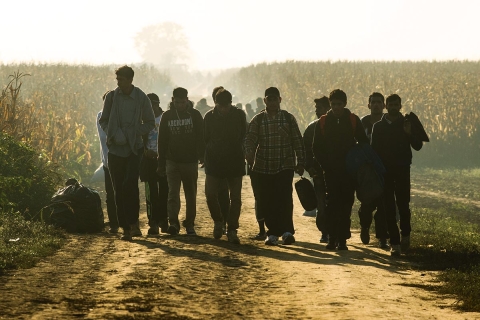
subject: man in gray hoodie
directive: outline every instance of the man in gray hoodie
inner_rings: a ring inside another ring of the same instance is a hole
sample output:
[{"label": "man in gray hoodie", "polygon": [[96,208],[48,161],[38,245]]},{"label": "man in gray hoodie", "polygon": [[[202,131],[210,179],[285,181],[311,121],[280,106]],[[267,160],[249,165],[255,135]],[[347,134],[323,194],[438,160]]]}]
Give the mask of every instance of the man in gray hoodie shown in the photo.
[{"label": "man in gray hoodie", "polygon": [[133,69],[125,65],[115,71],[118,87],[106,96],[101,117],[99,121],[101,127],[107,136],[108,156],[109,169],[113,185],[119,223],[124,232],[122,239],[130,241],[133,235],[141,235],[138,229],[139,207],[139,191],[138,184],[140,163],[144,147],[142,136],[149,133],[155,126],[155,118],[149,98],[142,90],[132,84],[134,75]]}]

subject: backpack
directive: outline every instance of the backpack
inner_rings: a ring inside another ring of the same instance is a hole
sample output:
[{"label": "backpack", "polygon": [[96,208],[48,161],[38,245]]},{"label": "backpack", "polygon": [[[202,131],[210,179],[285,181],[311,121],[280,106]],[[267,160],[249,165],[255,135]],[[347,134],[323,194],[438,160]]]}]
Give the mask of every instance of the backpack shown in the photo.
[{"label": "backpack", "polygon": [[55,226],[64,229],[68,232],[75,233],[94,233],[103,231],[104,227],[104,216],[101,204],[101,200],[97,191],[83,185],[73,178],[71,178],[65,183],[65,187],[58,190],[53,196],[49,204],[41,210],[40,215],[42,220]]}]

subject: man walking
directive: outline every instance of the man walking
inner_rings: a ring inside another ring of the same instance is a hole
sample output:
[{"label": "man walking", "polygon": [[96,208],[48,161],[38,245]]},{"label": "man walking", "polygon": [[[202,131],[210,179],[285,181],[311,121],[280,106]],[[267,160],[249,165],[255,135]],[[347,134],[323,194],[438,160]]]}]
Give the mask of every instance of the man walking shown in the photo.
[{"label": "man walking", "polygon": [[[245,114],[242,110],[232,106],[232,96],[230,92],[224,89],[221,89],[216,92],[214,109],[206,113],[204,120],[205,158],[205,171],[206,175],[205,186],[205,191],[207,202],[214,224],[213,235],[215,239],[220,239],[224,231],[224,223],[227,223],[227,237],[229,242],[238,244],[240,243],[237,233],[241,208],[241,199],[242,179],[245,174],[245,161],[243,149],[243,141],[246,129],[246,118]],[[227,221],[224,221],[219,201],[219,192],[226,184],[228,188],[230,203]]]},{"label": "man walking", "polygon": [[267,229],[265,243],[267,245],[277,245],[281,235],[284,246],[295,242],[294,234],[292,186],[294,171],[301,175],[304,171],[305,157],[305,150],[300,132],[295,117],[286,111],[280,109],[281,98],[279,90],[274,87],[266,88],[264,101],[266,105],[266,109],[255,116],[249,124],[245,140],[245,155],[248,162],[252,167],[250,175],[253,190],[258,209],[264,216]]},{"label": "man walking", "polygon": [[139,214],[139,193],[138,184],[140,163],[144,147],[142,136],[149,133],[155,126],[155,118],[150,101],[145,93],[140,89],[132,84],[134,75],[133,69],[125,65],[115,71],[118,87],[113,91],[107,94],[99,123],[107,136],[108,156],[108,166],[112,180],[119,223],[124,232],[122,239],[127,240],[132,240],[132,235],[141,235],[137,229]]},{"label": "man walking", "polygon": [[[396,256],[400,255],[402,251],[406,251],[410,245],[411,222],[410,224],[411,214],[409,206],[410,198],[410,166],[412,162],[412,148],[418,151],[422,148],[423,144],[421,140],[412,134],[412,124],[400,112],[402,107],[401,102],[401,98],[396,94],[392,94],[386,98],[386,106],[387,112],[379,122],[375,123],[373,127],[371,143],[373,148],[377,153],[381,159],[386,169],[384,193],[385,212],[388,230],[390,237],[391,255]],[[396,206],[400,215],[400,223],[401,239],[396,221]]]},{"label": "man walking", "polygon": [[180,209],[180,188],[182,184],[185,196],[186,204],[186,217],[182,224],[185,227],[187,235],[196,235],[194,227],[196,215],[196,204],[198,169],[198,163],[203,163],[204,153],[203,128],[203,120],[199,111],[192,108],[188,108],[188,91],[184,88],[178,87],[173,90],[173,95],[169,110],[165,111],[160,122],[158,142],[158,165],[157,172],[161,177],[166,175],[169,187],[167,207],[169,222],[168,233],[175,235],[179,233],[180,225],[178,217]]}]

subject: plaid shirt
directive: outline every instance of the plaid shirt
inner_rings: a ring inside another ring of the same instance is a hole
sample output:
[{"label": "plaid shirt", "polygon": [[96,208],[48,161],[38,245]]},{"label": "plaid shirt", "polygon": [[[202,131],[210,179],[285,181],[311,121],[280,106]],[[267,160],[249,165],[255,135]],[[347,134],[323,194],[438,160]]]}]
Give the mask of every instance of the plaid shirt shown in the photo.
[{"label": "plaid shirt", "polygon": [[[296,160],[299,165],[305,166],[305,150],[302,139],[302,136],[298,127],[295,117],[286,111],[280,110],[272,120],[265,111],[258,114],[252,119],[249,125],[244,142],[245,150],[246,154],[255,154],[255,161],[252,170],[259,173],[270,174],[275,174],[283,170],[295,168]],[[290,122],[287,117],[291,117]]]}]

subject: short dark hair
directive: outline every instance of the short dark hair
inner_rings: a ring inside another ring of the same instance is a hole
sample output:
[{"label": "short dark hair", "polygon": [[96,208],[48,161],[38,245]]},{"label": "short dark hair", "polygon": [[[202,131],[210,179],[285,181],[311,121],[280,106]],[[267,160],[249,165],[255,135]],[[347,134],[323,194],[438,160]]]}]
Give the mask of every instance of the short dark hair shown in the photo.
[{"label": "short dark hair", "polygon": [[127,78],[128,79],[133,79],[134,75],[134,72],[132,68],[126,65],[124,65],[115,70],[115,74],[118,76],[122,76]]},{"label": "short dark hair", "polygon": [[314,98],[315,106],[316,108],[325,107],[330,108],[330,103],[329,99],[325,96],[323,96],[323,97],[315,99]]},{"label": "short dark hair", "polygon": [[150,100],[152,102],[156,102],[160,103],[160,100],[157,94],[153,93],[149,93],[148,95],[147,93],[147,96]]},{"label": "short dark hair", "polygon": [[398,100],[401,105],[401,99],[399,95],[395,94],[391,94],[386,98],[386,102],[387,106],[390,102],[396,101]]},{"label": "short dark hair", "polygon": [[231,104],[232,100],[232,95],[228,90],[224,89],[219,89],[221,90],[218,90],[215,97],[215,101],[220,104],[224,105],[227,104]]},{"label": "short dark hair", "polygon": [[347,101],[347,96],[345,92],[340,89],[336,89],[332,91],[331,91],[329,95],[329,99],[330,103],[331,101],[337,99],[335,100],[340,100],[344,102],[346,105]]},{"label": "short dark hair", "polygon": [[369,97],[368,103],[371,103],[372,98],[377,97],[381,98],[383,104],[384,102],[385,104],[385,99],[383,95],[384,94],[382,94],[378,92],[373,92]]},{"label": "short dark hair", "polygon": [[265,90],[265,97],[270,96],[276,96],[280,97],[280,93],[278,89],[279,88],[274,87],[270,87]]},{"label": "short dark hair", "polygon": [[178,87],[173,90],[173,97],[176,98],[187,98],[188,96],[188,90],[182,87]]},{"label": "short dark hair", "polygon": [[215,97],[217,92],[222,89],[224,89],[224,87],[222,86],[218,86],[214,88],[212,92],[212,98],[215,103],[216,101],[216,97]]}]

